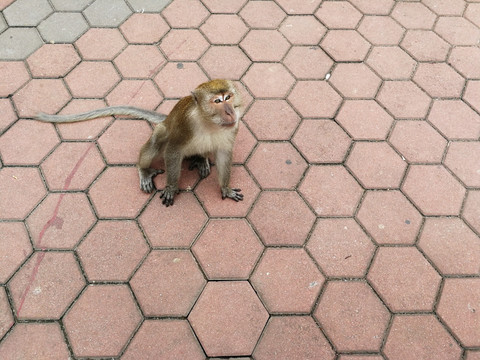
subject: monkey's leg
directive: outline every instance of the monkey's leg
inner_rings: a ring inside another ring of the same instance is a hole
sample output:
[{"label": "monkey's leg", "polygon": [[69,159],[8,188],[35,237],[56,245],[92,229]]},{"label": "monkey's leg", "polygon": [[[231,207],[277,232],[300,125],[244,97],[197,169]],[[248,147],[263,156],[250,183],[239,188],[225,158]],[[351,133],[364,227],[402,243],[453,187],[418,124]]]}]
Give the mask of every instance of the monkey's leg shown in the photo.
[{"label": "monkey's leg", "polygon": [[167,183],[165,189],[161,191],[160,196],[163,200],[162,202],[166,207],[173,205],[175,196],[179,191],[178,187],[178,183],[181,171],[181,166],[183,158],[180,151],[172,146],[166,148],[164,158],[165,156],[165,160],[167,175]]},{"label": "monkey's leg", "polygon": [[210,163],[210,162],[207,156],[194,155],[196,156],[189,157],[190,162],[189,169],[190,170],[197,168],[199,173],[200,178],[205,178],[209,175],[211,170]]},{"label": "monkey's leg", "polygon": [[159,156],[166,137],[166,128],[161,124],[156,126],[151,137],[141,148],[137,165],[140,181],[140,187],[142,191],[149,193],[153,192],[155,190],[155,186],[152,180],[155,176],[164,172],[163,170],[155,169],[150,167],[153,160]]},{"label": "monkey's leg", "polygon": [[221,189],[222,195],[222,199],[230,198],[238,202],[239,201],[243,200],[243,194],[240,194],[241,189],[235,188],[233,189],[229,187],[231,167],[232,163],[232,151],[217,151],[216,158],[216,163],[218,171],[219,182]]}]

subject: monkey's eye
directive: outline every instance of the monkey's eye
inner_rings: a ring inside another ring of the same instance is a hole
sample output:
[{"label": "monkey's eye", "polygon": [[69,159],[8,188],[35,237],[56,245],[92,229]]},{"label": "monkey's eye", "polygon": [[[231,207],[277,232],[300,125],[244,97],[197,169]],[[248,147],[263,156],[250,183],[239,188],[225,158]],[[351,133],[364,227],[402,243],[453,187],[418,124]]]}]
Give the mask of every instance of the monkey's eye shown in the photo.
[{"label": "monkey's eye", "polygon": [[225,101],[228,101],[231,97],[231,95],[227,95],[225,98]]},{"label": "monkey's eye", "polygon": [[218,98],[217,98],[213,101],[218,104],[219,103],[221,103],[221,100]]}]

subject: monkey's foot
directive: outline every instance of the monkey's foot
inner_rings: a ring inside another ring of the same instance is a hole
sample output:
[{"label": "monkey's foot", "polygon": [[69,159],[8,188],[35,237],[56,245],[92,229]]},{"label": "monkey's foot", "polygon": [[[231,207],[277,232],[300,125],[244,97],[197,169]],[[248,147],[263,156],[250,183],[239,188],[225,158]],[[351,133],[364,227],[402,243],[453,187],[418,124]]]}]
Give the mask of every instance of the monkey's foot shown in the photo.
[{"label": "monkey's foot", "polygon": [[175,195],[179,192],[178,188],[170,187],[167,186],[165,189],[160,192],[160,198],[162,198],[163,199],[162,204],[163,204],[167,207],[173,205]]},{"label": "monkey's foot", "polygon": [[206,178],[210,173],[210,162],[208,158],[209,157],[197,156],[192,156],[190,159],[189,171],[190,170],[197,168],[199,173],[200,178]]},{"label": "monkey's foot", "polygon": [[237,189],[226,188],[222,188],[222,199],[228,198],[232,199],[237,202],[240,201],[242,201],[244,196],[243,194],[240,194],[241,189],[235,188]]},{"label": "monkey's foot", "polygon": [[140,189],[145,192],[147,193],[151,193],[152,192],[156,189],[153,180],[154,177],[159,174],[164,173],[164,170],[154,169],[148,168],[150,169],[143,169],[139,170],[140,182]]}]

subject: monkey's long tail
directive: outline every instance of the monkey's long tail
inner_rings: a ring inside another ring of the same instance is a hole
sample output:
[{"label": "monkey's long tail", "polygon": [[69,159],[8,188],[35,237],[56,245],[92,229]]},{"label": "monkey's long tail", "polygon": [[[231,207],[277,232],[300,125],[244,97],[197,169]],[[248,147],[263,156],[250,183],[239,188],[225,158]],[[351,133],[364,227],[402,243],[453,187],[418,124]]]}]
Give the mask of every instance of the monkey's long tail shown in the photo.
[{"label": "monkey's long tail", "polygon": [[159,123],[165,120],[166,115],[130,106],[112,106],[83,113],[68,115],[52,115],[41,113],[37,114],[35,119],[46,122],[57,123],[67,123],[83,121],[103,117],[115,115],[124,115],[147,120],[153,123]]}]

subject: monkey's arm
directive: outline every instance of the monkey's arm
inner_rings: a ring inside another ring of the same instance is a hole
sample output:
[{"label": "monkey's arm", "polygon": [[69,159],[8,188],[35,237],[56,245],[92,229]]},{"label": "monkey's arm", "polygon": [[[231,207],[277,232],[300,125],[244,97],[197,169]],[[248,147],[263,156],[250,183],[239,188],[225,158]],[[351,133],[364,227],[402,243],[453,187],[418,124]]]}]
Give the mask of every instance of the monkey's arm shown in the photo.
[{"label": "monkey's arm", "polygon": [[161,191],[160,196],[163,200],[162,203],[167,207],[173,204],[175,195],[179,192],[178,183],[181,171],[181,166],[183,158],[180,151],[177,147],[171,145],[167,145],[167,149],[165,151],[164,158],[166,167],[167,179],[167,183],[165,189]]},{"label": "monkey's arm", "polygon": [[239,201],[243,200],[243,194],[240,194],[241,189],[229,187],[231,169],[232,161],[232,151],[220,150],[216,152],[216,163],[218,171],[219,182],[221,189],[222,195],[222,199],[230,198],[238,202]]},{"label": "monkey's arm", "polygon": [[124,115],[147,120],[153,123],[160,123],[166,119],[166,115],[130,106],[112,106],[83,113],[68,115],[52,115],[41,113],[37,115],[36,119],[41,121],[55,123],[67,123],[83,121],[103,117],[115,115]]}]

